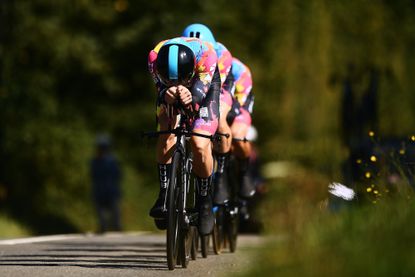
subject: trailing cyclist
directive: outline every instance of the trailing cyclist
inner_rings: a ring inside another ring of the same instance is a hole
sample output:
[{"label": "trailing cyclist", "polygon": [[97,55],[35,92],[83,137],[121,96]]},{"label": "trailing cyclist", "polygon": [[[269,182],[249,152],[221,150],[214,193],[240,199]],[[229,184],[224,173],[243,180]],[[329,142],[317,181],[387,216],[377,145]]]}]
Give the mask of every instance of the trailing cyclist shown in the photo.
[{"label": "trailing cyclist", "polygon": [[[252,90],[252,77],[250,69],[237,58],[233,58],[231,74],[229,74],[234,80],[234,89],[232,89],[233,101],[232,108],[227,117],[228,122],[231,127],[232,135],[235,138],[246,138],[249,129],[252,123],[252,116],[254,101],[254,96]],[[249,159],[251,152],[251,145],[249,141],[239,140],[234,140],[232,143],[232,151],[238,161],[240,190],[239,191],[239,196],[241,197],[243,206],[241,207],[246,209],[246,200],[252,197],[255,193],[255,184],[250,180],[248,172],[249,163]],[[242,209],[241,213],[245,212]]]},{"label": "trailing cyclist", "polygon": [[[183,37],[196,37],[211,44],[215,49],[218,59],[218,67],[220,75],[221,84],[220,103],[220,117],[219,121],[218,132],[224,134],[231,134],[231,130],[226,119],[232,106],[232,97],[230,91],[233,84],[230,80],[226,81],[231,70],[232,62],[232,56],[229,50],[220,42],[216,41],[210,29],[206,25],[195,23],[187,26],[184,30],[182,34]],[[231,135],[227,138],[222,138],[219,142],[215,143],[215,147],[214,147],[217,164],[217,169],[215,173],[213,182],[214,190],[213,200],[214,204],[219,205],[226,203],[229,199],[229,194],[226,181],[225,170],[229,158],[232,140]]]},{"label": "trailing cyclist", "polygon": [[[176,128],[181,113],[187,113],[191,121],[192,131],[202,134],[211,135],[215,134],[218,126],[219,114],[220,76],[217,66],[217,55],[212,45],[197,38],[187,38],[179,37],[160,42],[149,54],[148,60],[149,70],[153,77],[158,94],[157,101],[157,124],[160,131]],[[211,140],[193,135],[190,139],[193,156],[193,171],[197,181],[198,195],[196,205],[199,213],[198,222],[198,229],[201,235],[208,235],[212,230],[214,223],[214,218],[212,210],[211,183],[211,177],[213,169],[213,161]],[[164,205],[171,168],[171,157],[175,140],[175,135],[159,135],[157,143],[157,158],[159,173],[160,189],[158,197],[149,214],[154,218],[158,228],[165,229],[166,217]]]},{"label": "trailing cyclist", "polygon": [[238,140],[232,141],[232,137],[241,139],[245,138],[252,123],[252,114],[254,102],[254,96],[252,92],[252,78],[250,69],[239,60],[233,57],[228,49],[221,43],[216,41],[210,29],[205,25],[196,23],[188,26],[184,29],[182,36],[187,37],[196,37],[212,44],[218,57],[218,67],[220,72],[221,82],[220,109],[220,116],[218,132],[223,133],[230,133],[231,137],[222,139],[215,147],[217,163],[217,169],[214,180],[214,194],[213,199],[215,204],[223,204],[228,201],[229,195],[225,175],[225,168],[229,158],[229,154],[232,146],[233,153],[237,159],[238,163],[238,179],[240,185],[239,194],[242,200],[242,204],[246,203],[246,199],[251,198],[255,192],[255,187],[248,177],[249,158],[251,153],[251,146],[249,141]]}]

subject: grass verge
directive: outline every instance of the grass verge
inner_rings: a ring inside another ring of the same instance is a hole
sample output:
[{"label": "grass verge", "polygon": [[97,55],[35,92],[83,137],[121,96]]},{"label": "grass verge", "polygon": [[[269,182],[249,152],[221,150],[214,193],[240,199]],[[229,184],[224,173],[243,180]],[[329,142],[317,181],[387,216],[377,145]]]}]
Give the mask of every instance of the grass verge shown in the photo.
[{"label": "grass verge", "polygon": [[28,229],[27,229],[23,226],[6,215],[4,214],[0,214],[0,239],[13,238],[22,237],[31,235],[31,234]]},{"label": "grass verge", "polygon": [[398,194],[385,198],[375,204],[369,202],[365,204],[357,203],[349,205],[339,211],[333,212],[327,207],[327,196],[325,189],[329,181],[322,177],[306,171],[295,176],[272,182],[268,198],[263,206],[263,215],[267,233],[276,236],[275,240],[260,249],[251,269],[244,275],[249,276],[414,276],[415,272],[415,202],[412,193]]}]

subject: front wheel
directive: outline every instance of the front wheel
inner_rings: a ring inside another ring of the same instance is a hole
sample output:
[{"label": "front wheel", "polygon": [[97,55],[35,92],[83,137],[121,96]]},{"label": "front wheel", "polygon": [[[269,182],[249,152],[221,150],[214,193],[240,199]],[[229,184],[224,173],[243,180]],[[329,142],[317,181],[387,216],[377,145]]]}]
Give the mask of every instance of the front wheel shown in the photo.
[{"label": "front wheel", "polygon": [[174,270],[175,266],[176,266],[179,249],[179,221],[178,210],[180,198],[179,189],[179,184],[181,176],[180,171],[181,156],[180,152],[175,152],[173,156],[172,171],[170,177],[170,181],[168,189],[167,208],[167,230],[166,234],[167,248],[167,261],[169,270]]},{"label": "front wheel", "polygon": [[191,258],[191,254],[193,241],[193,234],[192,229],[187,229],[189,230],[182,230],[180,236],[180,249],[179,254],[180,252],[180,262],[183,268],[187,268],[188,265]]},{"label": "front wheel", "polygon": [[201,240],[201,253],[203,258],[207,258],[208,254],[209,245],[209,241],[210,235],[202,235],[200,236]]}]

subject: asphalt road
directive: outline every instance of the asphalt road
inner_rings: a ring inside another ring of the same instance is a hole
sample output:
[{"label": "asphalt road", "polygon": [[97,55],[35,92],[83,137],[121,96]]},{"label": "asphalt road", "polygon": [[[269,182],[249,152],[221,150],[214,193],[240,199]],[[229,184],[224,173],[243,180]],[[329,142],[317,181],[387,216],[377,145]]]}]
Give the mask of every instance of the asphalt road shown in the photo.
[{"label": "asphalt road", "polygon": [[263,238],[256,236],[240,236],[238,242],[238,250],[234,253],[225,252],[216,256],[212,251],[208,257],[203,259],[199,253],[196,261],[191,261],[188,268],[184,269],[178,266],[174,271],[168,271],[165,254],[165,234],[136,233],[136,234],[110,234],[101,236],[87,235],[77,235],[42,237],[25,240],[16,240],[0,241],[0,276],[4,277],[11,276],[28,276],[32,277],[63,276],[175,276],[227,276],[231,273],[237,273],[244,272],[254,261],[255,251],[250,251],[263,242]]}]

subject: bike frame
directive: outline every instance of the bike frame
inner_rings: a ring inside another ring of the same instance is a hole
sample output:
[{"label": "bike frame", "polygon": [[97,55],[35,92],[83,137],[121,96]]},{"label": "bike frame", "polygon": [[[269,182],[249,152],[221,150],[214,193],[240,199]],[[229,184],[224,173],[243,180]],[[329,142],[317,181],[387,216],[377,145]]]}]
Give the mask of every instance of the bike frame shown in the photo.
[{"label": "bike frame", "polygon": [[[214,253],[219,254],[224,246],[225,248],[228,241],[230,251],[233,252],[236,250],[236,243],[238,230],[239,220],[239,207],[238,186],[235,174],[236,170],[234,163],[234,157],[231,156],[228,166],[226,169],[227,173],[226,175],[228,180],[228,187],[230,195],[230,198],[228,202],[222,205],[214,206],[215,215],[217,220],[216,224],[220,224],[214,228],[216,228],[216,233],[213,233],[214,247]],[[238,142],[251,142],[246,138],[237,138],[233,137],[231,141]]]},{"label": "bike frame", "polygon": [[[207,135],[189,131],[188,132],[187,117],[181,114],[179,125],[175,128],[170,130],[154,132],[149,132],[143,133],[143,136],[154,137],[164,134],[174,134],[176,137],[176,142],[172,157],[179,155],[180,160],[179,164],[180,168],[180,182],[176,182],[174,187],[171,183],[179,178],[176,176],[175,180],[170,179],[167,188],[168,193],[167,194],[164,203],[165,212],[169,214],[168,205],[168,199],[171,199],[170,194],[175,193],[177,188],[179,191],[179,200],[178,205],[174,207],[178,218],[174,230],[170,230],[168,226],[166,241],[167,239],[167,252],[168,266],[170,270],[174,269],[177,262],[176,250],[179,251],[177,254],[183,267],[187,267],[188,260],[186,256],[188,250],[185,244],[188,238],[186,235],[190,233],[190,241],[194,241],[191,235],[195,232],[189,232],[191,225],[195,225],[197,221],[197,212],[191,212],[186,211],[187,197],[190,191],[190,183],[192,167],[192,160],[187,145],[187,137],[196,136],[207,138],[213,141],[220,138],[220,135],[229,137],[229,134]],[[173,249],[170,247],[172,231],[174,231],[174,238]],[[175,247],[181,247],[179,250]],[[172,188],[175,191],[171,192]]]}]

